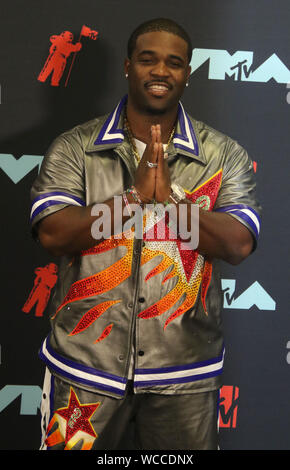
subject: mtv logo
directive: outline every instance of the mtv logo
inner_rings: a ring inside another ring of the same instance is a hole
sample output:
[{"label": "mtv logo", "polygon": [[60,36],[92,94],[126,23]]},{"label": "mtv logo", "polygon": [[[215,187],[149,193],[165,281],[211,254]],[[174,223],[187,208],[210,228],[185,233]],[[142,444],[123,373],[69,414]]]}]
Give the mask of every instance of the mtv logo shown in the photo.
[{"label": "mtv logo", "polygon": [[222,279],[221,283],[222,285],[222,290],[224,294],[224,302],[223,307],[233,309],[244,309],[249,310],[252,306],[256,306],[260,310],[276,310],[276,303],[257,281],[256,281],[248,288],[241,294],[235,298],[236,280],[228,279]]},{"label": "mtv logo", "polygon": [[219,411],[219,427],[230,428],[236,428],[237,422],[238,399],[239,397],[239,388],[235,386],[226,386],[226,385],[221,388],[220,392]]},{"label": "mtv logo", "polygon": [[254,53],[251,51],[237,51],[231,54],[226,50],[195,48],[192,52],[191,69],[193,73],[203,64],[209,61],[209,66],[208,79],[225,80],[226,76],[231,77],[236,81],[263,82],[267,82],[272,79],[279,83],[290,83],[290,71],[277,55],[274,53],[257,68],[254,71],[253,66]]},{"label": "mtv logo", "polygon": [[17,160],[13,155],[9,154],[0,154],[0,167],[12,181],[16,184],[22,179],[31,171],[37,166],[39,171],[43,158],[43,156],[24,155]]},{"label": "mtv logo", "polygon": [[15,400],[21,395],[20,415],[36,415],[40,406],[42,394],[42,390],[39,386],[21,385],[5,385],[0,391],[0,413],[11,403]]}]

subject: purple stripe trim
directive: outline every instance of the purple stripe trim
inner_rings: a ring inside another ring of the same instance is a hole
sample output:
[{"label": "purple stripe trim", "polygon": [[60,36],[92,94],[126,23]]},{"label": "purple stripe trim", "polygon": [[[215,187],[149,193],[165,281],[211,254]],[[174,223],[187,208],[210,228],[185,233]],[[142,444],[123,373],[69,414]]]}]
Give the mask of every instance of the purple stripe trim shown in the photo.
[{"label": "purple stripe trim", "polygon": [[247,205],[243,204],[234,204],[236,205],[225,206],[214,210],[217,211],[223,212],[228,211],[230,211],[234,209],[247,209],[251,211],[256,216],[260,223],[260,217],[258,213],[251,207]]},{"label": "purple stripe trim", "polygon": [[[54,386],[55,378],[51,373],[50,378],[50,382],[49,401],[49,416],[48,423],[46,423],[46,431],[48,426],[53,416],[54,412],[54,392],[55,388]],[[46,451],[47,450],[51,450],[51,447],[47,447]]]},{"label": "purple stripe trim", "polygon": [[160,368],[135,369],[135,373],[138,374],[144,374],[161,373],[165,373],[179,371],[194,369],[205,366],[214,364],[219,362],[222,360],[224,353],[224,349],[223,352],[216,358],[198,362],[193,363],[179,366],[172,366],[168,367]]},{"label": "purple stripe trim", "polygon": [[50,390],[50,419],[52,418],[54,410],[54,377],[52,374],[51,376],[50,383],[51,381]]},{"label": "purple stripe trim", "polygon": [[259,234],[256,225],[250,217],[241,211],[237,210],[233,211],[231,211],[227,213],[235,215],[237,216],[244,220],[250,226],[254,232],[257,238],[258,238]]},{"label": "purple stripe trim", "polygon": [[[118,138],[102,141],[103,137],[106,132],[108,126],[116,109],[116,107],[111,114],[109,116],[105,122],[97,138],[94,143],[94,145],[101,145],[115,143],[119,143],[123,141],[124,137],[122,138]],[[123,129],[119,129],[118,130],[117,125],[119,121],[120,115],[122,111],[124,105],[127,100],[127,95],[125,95],[120,102],[118,106],[113,125],[109,134],[113,134],[117,132],[120,133],[124,134]]]},{"label": "purple stripe trim", "polygon": [[232,205],[234,206],[229,206],[214,210],[217,212],[226,212],[237,216],[244,220],[252,229],[254,232],[256,236],[257,239],[259,235],[259,233],[258,228],[253,220],[246,214],[238,209],[240,208],[243,209],[247,209],[251,211],[258,219],[260,223],[260,218],[259,216],[251,207],[243,205]]},{"label": "purple stripe trim", "polygon": [[134,382],[134,386],[138,387],[145,386],[163,385],[170,384],[178,384],[192,382],[209,378],[217,376],[221,374],[223,369],[221,367],[221,369],[217,371],[213,371],[208,373],[196,375],[193,376],[174,379],[155,380],[148,382],[150,381],[138,381]]},{"label": "purple stripe trim", "polygon": [[33,213],[33,214],[30,219],[30,222],[32,222],[37,215],[41,212],[48,207],[59,204],[67,204],[63,201],[46,201],[46,202],[40,205]]},{"label": "purple stripe trim", "polygon": [[[174,146],[177,148],[180,148],[185,150],[196,155],[196,157],[199,153],[198,145],[196,136],[191,122],[185,111],[184,110],[188,124],[191,136],[194,143],[194,150],[188,148],[187,146],[177,143],[174,142]],[[185,141],[185,142],[189,142],[189,138],[186,132],[185,126],[184,115],[180,104],[179,103],[178,118],[179,123],[181,130],[182,134],[175,133],[173,137],[173,141],[174,139],[175,138],[179,138]]]},{"label": "purple stripe trim", "polygon": [[60,374],[60,375],[78,383],[81,383],[85,385],[95,387],[93,388],[101,389],[105,391],[109,391],[124,397],[125,392],[118,389],[114,387],[105,385],[100,383],[96,381],[92,381],[85,379],[79,377],[69,373],[65,372],[60,368],[53,363],[41,352],[39,354],[40,359],[44,361],[48,366],[56,372]]},{"label": "purple stripe trim", "polygon": [[[61,192],[53,192],[49,193],[46,193],[36,198],[31,205],[31,207],[36,203],[34,202],[40,201],[45,198],[52,196],[59,196],[57,195],[69,197],[74,200],[83,206],[85,206],[85,204],[83,200],[75,196],[73,196],[67,193]],[[31,223],[35,217],[42,211],[48,207],[59,204],[69,204],[68,202],[62,201],[52,200],[48,200],[39,205],[33,212],[33,213],[30,219]]]},{"label": "purple stripe trim", "polygon": [[49,341],[49,337],[47,337],[46,347],[48,351],[54,358],[68,366],[80,371],[106,378],[111,379],[117,382],[124,384],[127,382],[127,379],[95,369],[91,367],[78,364],[73,361],[69,359],[65,358],[58,353],[54,351]]},{"label": "purple stripe trim", "polygon": [[[113,138],[109,140],[102,140],[107,130],[108,126],[111,121],[116,108],[115,108],[106,120],[97,138],[94,143],[94,145],[103,145],[115,143],[121,143],[125,138]],[[184,112],[187,119],[191,137],[194,144],[194,149],[190,149],[188,146],[173,142],[175,147],[182,149],[197,156],[199,152],[197,139],[191,122],[185,111]],[[179,103],[178,118],[179,123],[181,130],[181,134],[175,133],[172,139],[179,138],[183,140],[185,144],[189,142],[189,138],[185,127],[184,115],[180,104]],[[109,134],[120,133],[124,134],[123,129],[117,128],[121,113],[124,106],[127,100],[128,95],[125,95],[120,102],[117,109],[113,125]]]},{"label": "purple stripe trim", "polygon": [[84,201],[80,198],[71,194],[64,192],[58,191],[54,191],[56,192],[50,192],[42,194],[37,197],[33,200],[31,204],[31,209],[35,202],[51,196],[59,196],[57,195],[69,197],[77,202],[78,202],[83,205],[85,205]]}]

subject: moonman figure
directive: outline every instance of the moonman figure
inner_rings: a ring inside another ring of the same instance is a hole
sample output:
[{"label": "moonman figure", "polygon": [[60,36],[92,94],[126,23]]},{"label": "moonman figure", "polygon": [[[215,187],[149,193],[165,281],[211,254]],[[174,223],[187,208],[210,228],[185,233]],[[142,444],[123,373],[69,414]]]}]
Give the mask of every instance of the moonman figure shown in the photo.
[{"label": "moonman figure", "polygon": [[[236,266],[255,251],[260,229],[260,206],[256,198],[253,164],[245,149],[234,140],[191,116],[180,100],[189,81],[192,46],[190,38],[181,26],[169,19],[157,18],[144,23],[135,29],[129,39],[123,74],[129,87],[111,112],[65,132],[54,140],[45,157],[39,174],[31,190],[32,205],[31,216],[32,231],[44,248],[59,258],[59,276],[51,308],[51,332],[41,345],[40,356],[46,365],[42,406],[42,450],[85,449],[145,449],[164,450],[181,449],[218,449],[218,404],[225,352],[221,315],[223,299],[217,263],[220,259]],[[171,237],[169,221],[166,217],[156,217],[153,209],[157,205],[176,209],[176,237]],[[136,207],[141,209],[145,227],[141,237],[126,223],[131,221]],[[199,230],[198,246],[187,250],[184,244],[194,230]],[[108,222],[114,228],[108,236],[95,237],[96,229]],[[155,225],[163,223],[163,238],[154,239]],[[192,221],[190,215],[193,207],[197,210],[199,223]],[[107,218],[103,220],[100,208],[108,208]]]},{"label": "moonman figure", "polygon": [[52,44],[49,51],[49,55],[45,63],[43,68],[38,77],[38,81],[45,82],[49,75],[52,73],[51,82],[51,86],[59,86],[60,81],[67,63],[67,59],[72,52],[77,52],[81,49],[82,45],[80,42],[73,44],[73,35],[70,31],[65,31],[58,35],[54,35],[49,38]]},{"label": "moonman figure", "polygon": [[51,293],[51,291],[54,287],[57,281],[57,265],[53,263],[50,263],[44,267],[39,267],[35,269],[36,276],[34,281],[34,285],[22,309],[23,312],[28,313],[30,312],[32,308],[36,305],[35,312],[35,316],[42,317],[49,300]]}]

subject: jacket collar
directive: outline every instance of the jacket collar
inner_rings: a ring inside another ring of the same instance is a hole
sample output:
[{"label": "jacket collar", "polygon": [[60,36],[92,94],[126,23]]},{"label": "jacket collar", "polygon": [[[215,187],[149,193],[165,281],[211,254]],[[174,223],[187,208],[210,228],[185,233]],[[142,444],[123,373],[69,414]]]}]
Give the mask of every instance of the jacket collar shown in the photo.
[{"label": "jacket collar", "polygon": [[[118,147],[121,151],[124,144],[128,148],[126,135],[123,129],[124,113],[127,100],[127,95],[125,95],[119,102],[113,111],[107,116],[94,136],[94,138],[88,146],[86,150],[90,152],[104,150]],[[182,154],[200,161],[205,164],[207,162],[203,150],[202,145],[199,138],[198,131],[196,133],[194,120],[187,114],[181,102],[179,102],[178,111],[178,117],[176,129],[172,142],[169,148],[169,154],[171,155]]]}]

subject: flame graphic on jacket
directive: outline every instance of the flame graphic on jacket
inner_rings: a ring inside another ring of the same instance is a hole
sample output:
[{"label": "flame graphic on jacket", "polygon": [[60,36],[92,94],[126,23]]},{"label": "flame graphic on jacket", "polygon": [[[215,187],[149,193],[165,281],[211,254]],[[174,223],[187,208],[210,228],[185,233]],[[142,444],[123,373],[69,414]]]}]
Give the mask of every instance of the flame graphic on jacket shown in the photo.
[{"label": "flame graphic on jacket", "polygon": [[[203,304],[205,314],[208,314],[206,306],[206,294],[210,282],[212,270],[212,264],[208,261],[196,250],[184,250],[178,240],[173,242],[165,239],[164,241],[148,242],[142,250],[141,265],[145,264],[157,256],[162,255],[162,259],[158,265],[148,273],[145,279],[147,281],[156,275],[172,267],[169,273],[163,279],[163,284],[170,278],[177,277],[177,283],[165,296],[149,307],[138,314],[139,318],[148,319],[162,315],[171,308],[184,296],[183,302],[167,319],[164,324],[164,329],[179,316],[194,306],[201,287],[201,300]],[[131,268],[133,256],[133,237],[127,233],[118,238],[110,237],[92,248],[82,252],[82,256],[97,255],[121,246],[126,247],[126,254],[117,261],[103,270],[86,278],[79,280],[72,284],[69,290],[55,314],[53,319],[64,306],[72,302],[105,293],[110,291],[127,279],[131,274]],[[186,192],[186,196],[191,202],[199,204],[203,209],[211,211],[214,206],[222,180],[222,170],[220,170],[192,192]],[[102,302],[98,304],[84,314],[81,319],[70,334],[72,336],[84,331],[111,307],[123,299]],[[96,344],[109,336],[113,330],[114,324],[110,322],[95,341]]]}]

